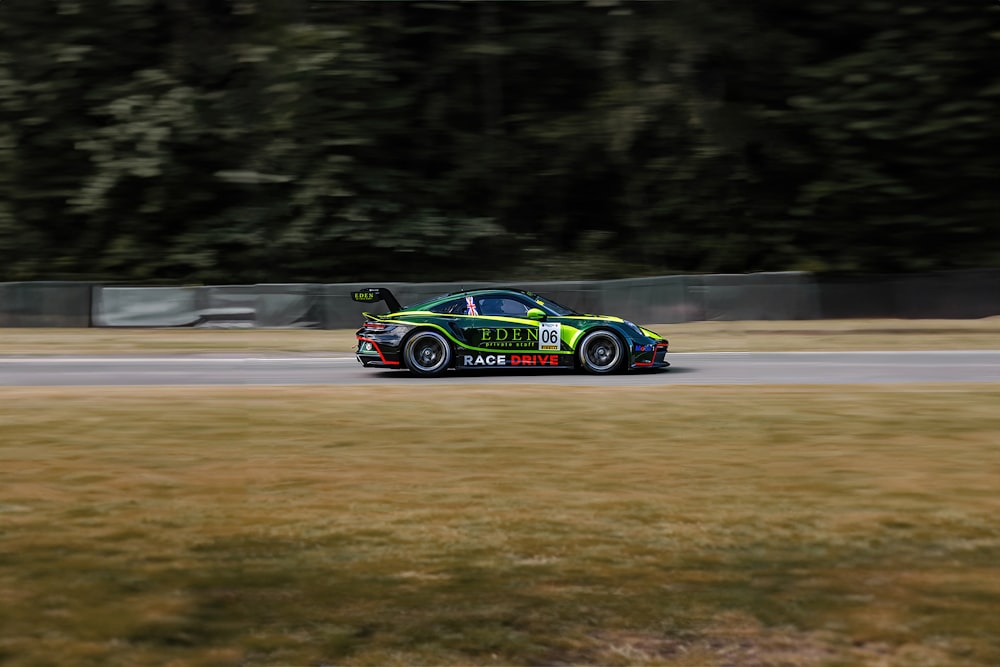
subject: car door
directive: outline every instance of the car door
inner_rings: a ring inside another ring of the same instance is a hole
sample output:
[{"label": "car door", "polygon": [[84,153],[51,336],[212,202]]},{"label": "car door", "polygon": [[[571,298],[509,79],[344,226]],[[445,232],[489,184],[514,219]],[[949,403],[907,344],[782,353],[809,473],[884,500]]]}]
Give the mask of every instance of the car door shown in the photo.
[{"label": "car door", "polygon": [[[558,366],[560,361],[553,353],[559,351],[558,325],[540,322],[527,318],[527,310],[534,305],[529,300],[505,295],[482,295],[475,298],[475,316],[461,318],[458,324],[462,329],[466,344],[473,349],[464,353],[458,361],[462,366]],[[546,345],[540,340],[543,332],[547,340],[553,341]]]}]

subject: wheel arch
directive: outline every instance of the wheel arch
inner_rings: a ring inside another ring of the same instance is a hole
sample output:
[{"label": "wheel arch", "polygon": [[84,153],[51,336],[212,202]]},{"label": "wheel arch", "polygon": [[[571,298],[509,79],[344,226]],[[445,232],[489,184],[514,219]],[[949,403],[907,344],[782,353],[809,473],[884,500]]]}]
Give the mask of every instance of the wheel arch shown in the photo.
[{"label": "wheel arch", "polygon": [[450,368],[454,368],[457,356],[457,347],[453,338],[445,328],[433,323],[422,323],[415,326],[400,339],[399,348],[400,367],[411,372],[417,373],[409,364],[407,351],[410,341],[416,336],[430,332],[436,334],[442,338],[448,349],[448,361],[441,370],[441,373]]},{"label": "wheel arch", "polygon": [[609,374],[623,372],[631,366],[631,349],[627,335],[606,323],[600,323],[583,330],[578,337],[574,349],[574,359],[577,370],[588,370],[585,366],[583,358],[584,346],[590,337],[599,333],[605,333],[611,335],[618,343],[620,347],[621,357],[610,370],[604,371]]}]

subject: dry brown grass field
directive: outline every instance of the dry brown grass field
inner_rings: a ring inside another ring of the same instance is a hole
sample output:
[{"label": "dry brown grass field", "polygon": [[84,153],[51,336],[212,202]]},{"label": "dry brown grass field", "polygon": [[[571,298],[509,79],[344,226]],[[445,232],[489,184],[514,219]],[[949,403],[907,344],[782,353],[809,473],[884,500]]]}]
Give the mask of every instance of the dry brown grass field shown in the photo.
[{"label": "dry brown grass field", "polygon": [[[1000,385],[725,387],[670,386],[651,388],[517,387],[350,387],[0,388],[0,665],[14,667],[41,665],[577,665],[983,667],[1000,664]],[[974,321],[878,321],[695,323],[659,326],[676,351],[1000,348],[1000,318]],[[8,329],[0,331],[0,355],[265,351],[313,354],[351,351],[352,332],[290,331]]]},{"label": "dry brown grass field", "polygon": [[1000,386],[680,387],[651,388],[537,387],[358,387],[0,388],[0,663],[7,665],[530,665],[983,666],[1000,664],[1000,411]]}]

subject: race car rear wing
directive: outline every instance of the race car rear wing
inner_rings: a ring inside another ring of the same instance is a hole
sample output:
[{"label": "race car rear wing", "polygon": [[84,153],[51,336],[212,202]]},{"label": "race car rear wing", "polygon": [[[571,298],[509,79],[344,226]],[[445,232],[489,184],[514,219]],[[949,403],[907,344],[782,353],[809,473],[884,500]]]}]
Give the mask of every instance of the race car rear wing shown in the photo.
[{"label": "race car rear wing", "polygon": [[352,292],[352,300],[364,303],[375,303],[380,301],[384,301],[391,311],[388,312],[397,312],[401,310],[401,305],[388,288],[367,288],[366,289]]}]

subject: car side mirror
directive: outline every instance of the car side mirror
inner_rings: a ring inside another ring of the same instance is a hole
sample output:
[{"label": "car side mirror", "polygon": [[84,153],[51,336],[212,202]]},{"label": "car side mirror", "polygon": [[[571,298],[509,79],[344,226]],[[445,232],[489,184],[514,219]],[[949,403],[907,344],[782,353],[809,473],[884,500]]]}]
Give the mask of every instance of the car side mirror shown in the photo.
[{"label": "car side mirror", "polygon": [[534,320],[539,321],[543,321],[547,319],[547,314],[543,310],[536,308],[530,308],[526,314],[528,318]]}]

